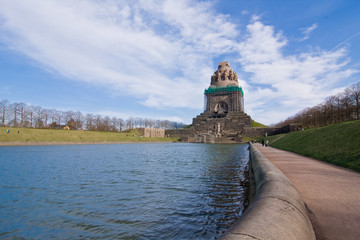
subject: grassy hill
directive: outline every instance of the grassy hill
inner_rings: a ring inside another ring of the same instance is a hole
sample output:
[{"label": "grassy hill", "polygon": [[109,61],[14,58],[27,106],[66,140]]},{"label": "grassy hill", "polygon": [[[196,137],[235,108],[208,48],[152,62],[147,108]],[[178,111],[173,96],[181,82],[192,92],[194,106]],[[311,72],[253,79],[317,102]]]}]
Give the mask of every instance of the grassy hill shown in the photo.
[{"label": "grassy hill", "polygon": [[297,153],[340,166],[352,169],[356,171],[360,172],[360,120],[355,120],[357,121],[346,122],[318,128],[314,128],[302,131],[272,136],[267,138],[269,141],[271,146],[281,149],[291,151]]},{"label": "grassy hill", "polygon": [[252,127],[269,127],[261,123],[257,122],[254,120],[252,120]]},{"label": "grassy hill", "polygon": [[[179,140],[176,138],[151,138],[143,137],[139,136],[138,132],[133,130],[129,132],[123,133],[109,132],[87,131],[58,130],[48,129],[15,128],[10,128],[0,127],[0,143],[3,142],[170,142]],[[10,129],[10,133],[8,134],[6,129]]]}]

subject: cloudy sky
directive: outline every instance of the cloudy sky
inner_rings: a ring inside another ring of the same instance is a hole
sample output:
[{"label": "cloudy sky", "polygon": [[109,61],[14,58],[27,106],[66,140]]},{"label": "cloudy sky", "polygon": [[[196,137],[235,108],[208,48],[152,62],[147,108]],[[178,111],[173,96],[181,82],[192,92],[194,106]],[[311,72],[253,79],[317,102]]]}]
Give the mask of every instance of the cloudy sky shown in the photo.
[{"label": "cloudy sky", "polygon": [[11,102],[22,102],[48,108],[77,111],[127,118],[131,116],[158,119],[166,119],[191,123],[192,119],[203,111],[203,93],[210,83],[210,78],[220,61],[228,61],[237,74],[245,95],[245,111],[255,120],[265,124],[277,123],[296,113],[303,108],[313,106],[323,101],[325,97],[336,94],[360,79],[360,0],[296,0],[292,1],[282,0],[215,0],[211,1],[173,0],[0,0],[0,99],[7,99]]}]

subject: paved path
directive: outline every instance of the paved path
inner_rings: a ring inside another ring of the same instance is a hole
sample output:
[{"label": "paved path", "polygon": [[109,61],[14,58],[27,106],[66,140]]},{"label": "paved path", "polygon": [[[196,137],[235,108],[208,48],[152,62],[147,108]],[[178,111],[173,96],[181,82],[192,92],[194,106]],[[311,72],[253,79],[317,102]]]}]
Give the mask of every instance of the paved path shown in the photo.
[{"label": "paved path", "polygon": [[317,239],[332,239],[337,240],[342,239],[351,240],[349,239],[360,240],[360,174],[356,172],[345,169],[292,153],[269,147],[264,147],[259,144],[254,145],[275,165],[287,176],[299,192],[311,213],[310,217]]}]

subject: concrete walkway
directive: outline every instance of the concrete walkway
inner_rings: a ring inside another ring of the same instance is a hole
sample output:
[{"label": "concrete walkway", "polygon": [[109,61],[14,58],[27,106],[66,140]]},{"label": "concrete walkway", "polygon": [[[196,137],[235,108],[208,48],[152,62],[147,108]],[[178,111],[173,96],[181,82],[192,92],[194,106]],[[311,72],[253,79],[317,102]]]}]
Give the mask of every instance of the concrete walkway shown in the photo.
[{"label": "concrete walkway", "polygon": [[292,153],[269,147],[264,147],[259,143],[254,145],[276,166],[285,174],[299,192],[308,208],[311,213],[310,217],[317,239],[332,239],[336,240],[343,239],[349,240],[352,239],[356,240],[360,239],[360,174],[356,172],[348,170]]}]

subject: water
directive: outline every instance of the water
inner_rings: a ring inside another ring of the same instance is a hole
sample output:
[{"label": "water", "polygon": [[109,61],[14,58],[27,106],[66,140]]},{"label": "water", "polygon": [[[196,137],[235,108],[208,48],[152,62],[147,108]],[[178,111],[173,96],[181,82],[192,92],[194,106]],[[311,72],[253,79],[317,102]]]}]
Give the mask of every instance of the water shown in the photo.
[{"label": "water", "polygon": [[224,145],[177,143],[147,144],[72,145],[66,146],[34,146],[0,147],[0,239],[213,239],[220,236],[242,213],[245,200],[245,190],[244,183],[247,182],[244,173],[249,157],[246,145]]}]

